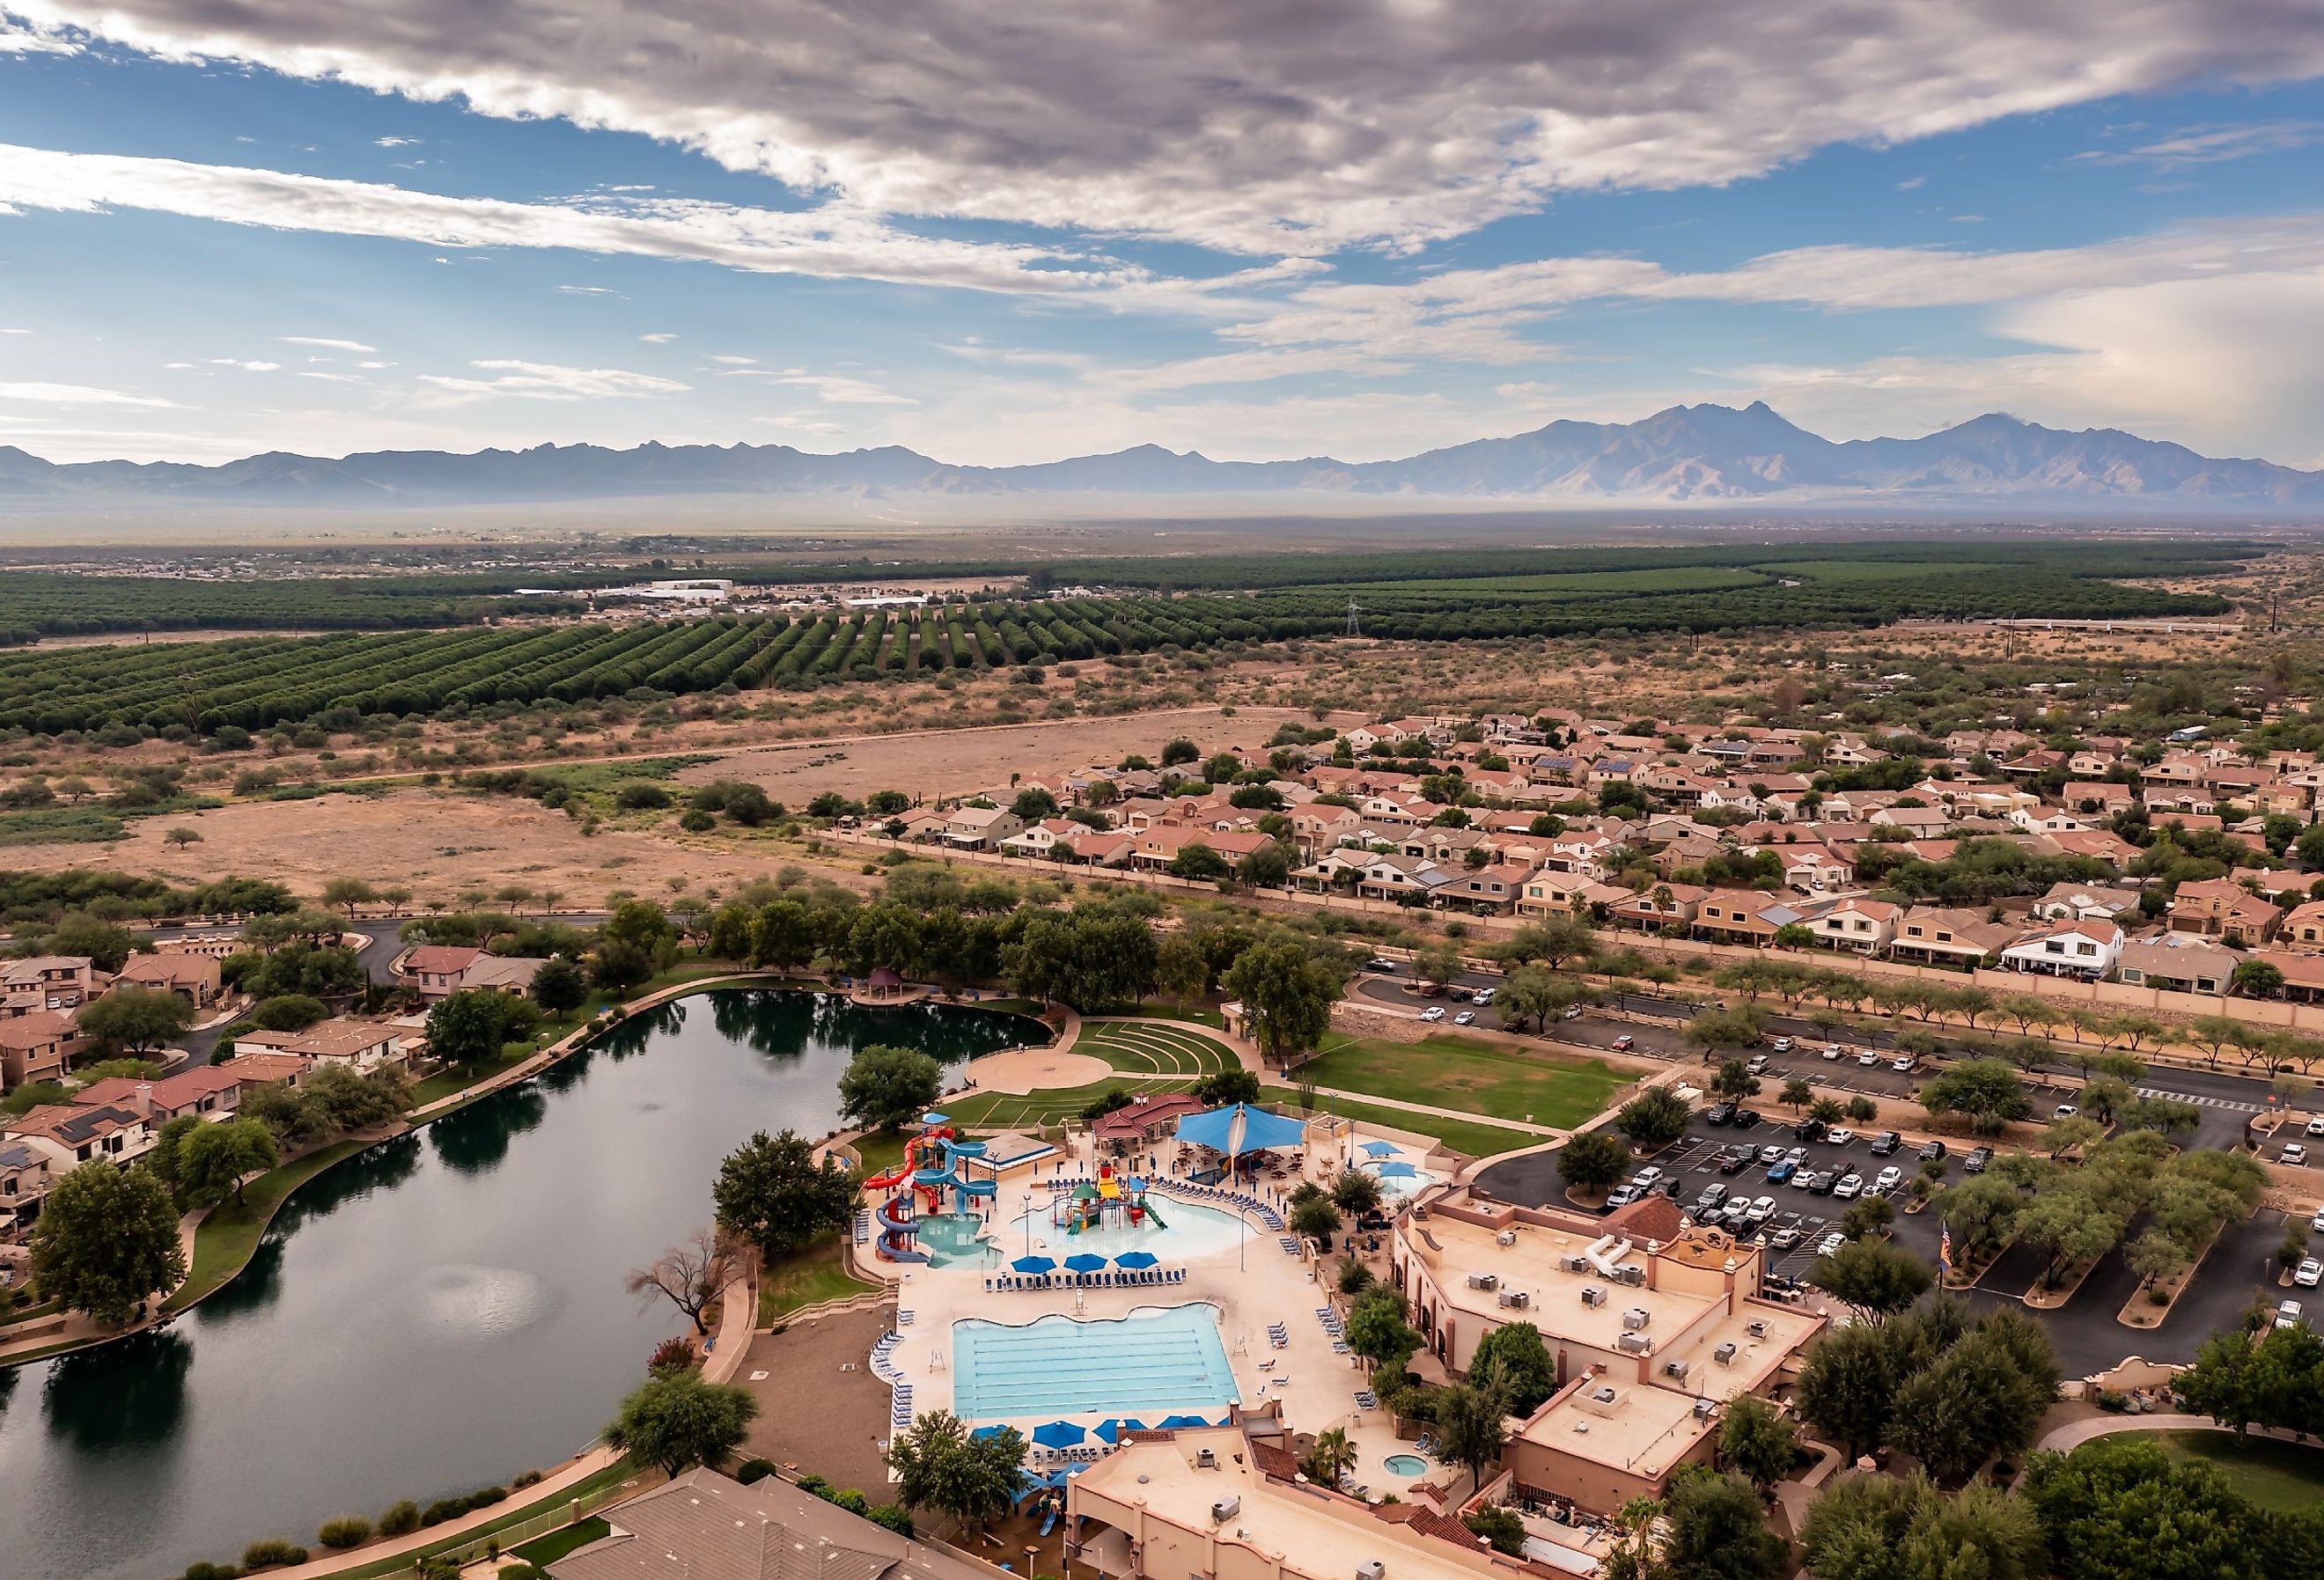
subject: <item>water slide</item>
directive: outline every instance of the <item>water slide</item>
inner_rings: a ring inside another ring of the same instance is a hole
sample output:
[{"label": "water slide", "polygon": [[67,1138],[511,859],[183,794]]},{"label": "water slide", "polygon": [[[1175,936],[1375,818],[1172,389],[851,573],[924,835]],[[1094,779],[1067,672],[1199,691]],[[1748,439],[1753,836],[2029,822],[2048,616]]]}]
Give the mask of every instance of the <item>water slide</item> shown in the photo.
[{"label": "water slide", "polygon": [[879,1228],[876,1251],[885,1259],[899,1262],[925,1262],[928,1259],[909,1245],[917,1235],[917,1225],[909,1217],[899,1215],[899,1209],[908,1205],[908,1198],[899,1195],[890,1197],[878,1207],[874,1216]]}]

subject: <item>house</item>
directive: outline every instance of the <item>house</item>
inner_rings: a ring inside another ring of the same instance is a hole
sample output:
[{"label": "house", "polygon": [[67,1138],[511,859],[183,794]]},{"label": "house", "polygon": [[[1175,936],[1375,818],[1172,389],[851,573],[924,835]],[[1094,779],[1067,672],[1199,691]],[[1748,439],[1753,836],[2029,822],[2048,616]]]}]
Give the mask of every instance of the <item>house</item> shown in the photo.
[{"label": "house", "polygon": [[51,1160],[45,1152],[25,1141],[0,1141],[0,1234],[18,1234],[37,1216],[40,1205],[54,1178]]},{"label": "house", "polygon": [[218,959],[189,954],[137,954],[128,956],[113,984],[177,993],[187,999],[197,1011],[208,1009],[217,1002],[222,991],[221,967]]},{"label": "house", "polygon": [[1364,897],[1401,901],[1416,895],[1432,899],[1457,876],[1425,857],[1413,857],[1397,853],[1370,857],[1358,886],[1359,893]]},{"label": "house", "polygon": [[259,1049],[295,1055],[320,1063],[338,1063],[362,1075],[388,1063],[403,1062],[402,1035],[392,1025],[342,1017],[328,1020],[298,1032],[254,1031],[236,1034],[235,1045],[238,1051]]},{"label": "house", "polygon": [[1024,823],[1006,808],[963,806],[951,811],[940,837],[943,842],[959,848],[974,850],[995,849],[1004,840],[1022,831]]},{"label": "house", "polygon": [[2121,928],[2110,922],[2077,919],[2047,924],[2024,934],[2001,950],[2002,967],[2028,973],[2095,980],[2114,971],[2125,942]]},{"label": "house", "polygon": [[2065,808],[2089,815],[2108,816],[2127,810],[2136,803],[2131,786],[2115,781],[2070,781],[2062,788],[2061,799]]},{"label": "house", "polygon": [[1435,892],[1433,902],[1442,907],[1454,907],[1485,914],[1500,914],[1513,910],[1526,878],[1531,875],[1532,869],[1518,864],[1503,864],[1464,872]]},{"label": "house", "polygon": [[1124,867],[1130,864],[1135,851],[1135,842],[1127,836],[1114,831],[1083,829],[1064,840],[1063,845],[1070,861],[1082,865],[1110,868]]},{"label": "house", "polygon": [[1915,906],[1904,911],[1889,943],[1890,957],[1971,968],[2015,940],[2022,930],[2009,923],[1987,921],[1983,912],[1969,910]]},{"label": "house", "polygon": [[1827,947],[1869,955],[1886,948],[1894,938],[1902,912],[1901,907],[1884,901],[1852,897],[1842,900],[1810,923],[1818,943]]},{"label": "house", "polygon": [[[1692,929],[1696,936],[1718,941],[1763,946],[1771,942],[1777,929],[1798,914],[1775,904],[1770,896],[1753,890],[1718,889],[1708,893],[1698,906]],[[1781,910],[1784,920],[1771,919],[1771,913]]]},{"label": "house", "polygon": [[460,986],[463,991],[496,991],[516,997],[529,996],[535,974],[549,962],[542,958],[484,954],[461,975]]},{"label": "house", "polygon": [[2117,979],[2127,984],[2206,994],[2220,994],[2227,992],[2240,957],[2196,934],[2166,931],[2152,938],[2126,941],[2118,956]]},{"label": "house", "polygon": [[115,1076],[89,1084],[75,1095],[80,1104],[107,1104],[128,1109],[159,1123],[185,1115],[212,1120],[230,1119],[238,1110],[243,1083],[222,1066],[203,1066],[151,1082]]},{"label": "house", "polygon": [[481,949],[468,947],[422,945],[407,947],[392,959],[390,969],[400,985],[417,992],[425,1003],[441,1000],[458,991],[463,975],[484,953]]},{"label": "house", "polygon": [[96,974],[92,958],[85,956],[42,956],[0,962],[0,1012],[14,1016],[42,1010],[69,1012],[97,993]]},{"label": "house", "polygon": [[0,1138],[22,1141],[47,1157],[54,1172],[61,1174],[87,1161],[103,1160],[124,1167],[151,1150],[157,1136],[154,1121],[120,1105],[71,1103],[37,1105],[20,1117],[0,1123]]},{"label": "house", "polygon": [[915,808],[888,821],[888,827],[898,839],[916,843],[932,842],[941,838],[949,823],[948,814],[930,808]]},{"label": "house", "polygon": [[1032,825],[1001,841],[999,848],[1005,854],[1037,859],[1056,859],[1058,845],[1070,838],[1082,827],[1067,819],[1049,818]]},{"label": "house", "polygon": [[1651,931],[1672,928],[1683,930],[1694,921],[1702,902],[1712,891],[1700,886],[1674,882],[1655,884],[1645,892],[1633,894],[1612,907],[1612,920]]},{"label": "house", "polygon": [[2214,880],[2183,882],[2176,889],[2168,912],[2171,930],[2216,937],[2251,947],[2272,939],[2283,916],[2274,904],[2249,892],[2229,877]]},{"label": "house", "polygon": [[2139,898],[2136,891],[2061,882],[2033,903],[2032,915],[2040,919],[2115,919],[2138,910]]},{"label": "house", "polygon": [[258,1086],[281,1084],[294,1087],[302,1085],[316,1062],[308,1057],[268,1049],[243,1049],[243,1040],[237,1040],[235,1055],[209,1067],[232,1076],[243,1094]]},{"label": "house", "polygon": [[82,1039],[70,1020],[57,1012],[43,1009],[0,1021],[0,1076],[10,1089],[30,1082],[58,1079],[65,1073],[71,1057],[79,1050]]},{"label": "house", "polygon": [[2296,951],[2324,953],[2324,901],[2311,901],[2293,908],[2282,916],[2276,940],[2284,947]]},{"label": "house", "polygon": [[609,1533],[550,1562],[552,1580],[991,1580],[996,1571],[945,1548],[904,1538],[773,1474],[747,1486],[712,1470],[698,1467],[601,1512]]}]

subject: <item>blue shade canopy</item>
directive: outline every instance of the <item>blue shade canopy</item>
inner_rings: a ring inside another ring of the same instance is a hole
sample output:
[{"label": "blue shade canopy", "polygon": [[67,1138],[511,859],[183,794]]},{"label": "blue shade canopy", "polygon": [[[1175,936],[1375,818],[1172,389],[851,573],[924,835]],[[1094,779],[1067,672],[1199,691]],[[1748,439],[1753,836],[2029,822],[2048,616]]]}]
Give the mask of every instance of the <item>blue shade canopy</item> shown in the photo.
[{"label": "blue shade canopy", "polygon": [[1165,1418],[1160,1423],[1161,1429],[1172,1429],[1183,1428],[1198,1428],[1211,1426],[1212,1422],[1199,1416],[1189,1414],[1178,1414]]},{"label": "blue shade canopy", "polygon": [[1034,1274],[1052,1270],[1056,1265],[1053,1259],[1038,1254],[1021,1257],[1010,1263],[1013,1270],[1020,1273]]},{"label": "blue shade canopy", "polygon": [[1383,1178],[1416,1178],[1418,1171],[1411,1163],[1400,1160],[1390,1160],[1378,1165],[1377,1173]]},{"label": "blue shade canopy", "polygon": [[1007,1429],[1005,1426],[997,1424],[980,1427],[973,1429],[971,1435],[973,1438],[981,1439],[993,1437]]},{"label": "blue shade canopy", "polygon": [[1231,1107],[1210,1110],[1178,1119],[1175,1133],[1178,1141],[1201,1145],[1232,1157],[1264,1149],[1297,1146],[1304,1139],[1305,1127],[1303,1122],[1240,1103]]},{"label": "blue shade canopy", "polygon": [[1133,1270],[1142,1270],[1155,1266],[1158,1260],[1155,1254],[1149,1252],[1139,1250],[1120,1254],[1114,1259],[1120,1268]]},{"label": "blue shade canopy", "polygon": [[1399,1150],[1393,1144],[1376,1140],[1363,1143],[1360,1150],[1369,1156],[1377,1158],[1392,1155]]},{"label": "blue shade canopy", "polygon": [[1145,1429],[1145,1424],[1140,1420],[1134,1418],[1109,1418],[1099,1425],[1095,1429],[1095,1435],[1108,1443],[1118,1442],[1122,1431]]},{"label": "blue shade canopy", "polygon": [[1046,1447],[1064,1447],[1081,1444],[1088,1435],[1086,1428],[1075,1423],[1061,1420],[1046,1423],[1036,1428],[1031,1435],[1032,1443]]},{"label": "blue shade canopy", "polygon": [[1075,1272],[1090,1272],[1099,1270],[1105,1267],[1108,1260],[1105,1256],[1091,1252],[1083,1252],[1070,1256],[1063,1262],[1065,1268]]}]

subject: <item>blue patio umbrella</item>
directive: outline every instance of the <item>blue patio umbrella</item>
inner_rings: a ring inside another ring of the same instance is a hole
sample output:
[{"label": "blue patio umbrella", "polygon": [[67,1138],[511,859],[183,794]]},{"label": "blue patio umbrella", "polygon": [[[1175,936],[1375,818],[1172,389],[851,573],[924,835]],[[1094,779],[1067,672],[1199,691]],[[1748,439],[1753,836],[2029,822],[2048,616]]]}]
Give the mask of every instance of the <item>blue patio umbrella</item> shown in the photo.
[{"label": "blue patio umbrella", "polygon": [[1119,1255],[1115,1259],[1116,1265],[1123,1269],[1142,1270],[1155,1266],[1158,1260],[1155,1254],[1148,1251],[1137,1250]]},{"label": "blue patio umbrella", "polygon": [[1053,1260],[1044,1255],[1028,1255],[1015,1260],[1010,1264],[1012,1270],[1020,1273],[1036,1274],[1052,1270],[1056,1265]]},{"label": "blue patio umbrella", "polygon": [[1086,1428],[1075,1423],[1060,1420],[1047,1423],[1036,1428],[1031,1435],[1032,1442],[1041,1446],[1053,1448],[1074,1446],[1084,1441],[1088,1435]]},{"label": "blue patio umbrella", "polygon": [[1161,1429],[1206,1427],[1213,1424],[1204,1418],[1190,1414],[1176,1414],[1167,1417],[1159,1423]]},{"label": "blue patio umbrella", "polygon": [[1082,1252],[1065,1258],[1064,1265],[1067,1270],[1076,1272],[1091,1272],[1102,1270],[1106,1266],[1108,1258],[1093,1252]]},{"label": "blue patio umbrella", "polygon": [[1411,1163],[1400,1160],[1393,1160],[1379,1164],[1377,1171],[1381,1178],[1416,1178],[1418,1170]]},{"label": "blue patio umbrella", "polygon": [[1003,1425],[994,1424],[975,1428],[971,1434],[973,1438],[982,1439],[995,1436],[1007,1429]]},{"label": "blue patio umbrella", "polygon": [[1382,1157],[1395,1154],[1399,1149],[1393,1144],[1379,1141],[1373,1141],[1363,1143],[1360,1150],[1367,1155],[1372,1157]]},{"label": "blue patio umbrella", "polygon": [[1123,1430],[1145,1430],[1145,1423],[1134,1418],[1110,1418],[1099,1424],[1095,1430],[1095,1435],[1108,1443],[1117,1443]]}]

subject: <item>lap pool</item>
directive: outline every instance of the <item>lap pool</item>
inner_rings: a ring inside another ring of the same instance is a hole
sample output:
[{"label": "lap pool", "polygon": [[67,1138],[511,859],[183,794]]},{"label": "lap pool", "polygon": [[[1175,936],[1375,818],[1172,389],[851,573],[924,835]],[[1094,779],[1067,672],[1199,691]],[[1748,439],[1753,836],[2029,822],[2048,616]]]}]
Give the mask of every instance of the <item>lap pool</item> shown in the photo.
[{"label": "lap pool", "polygon": [[1056,1314],[1017,1327],[971,1317],[954,1323],[954,1413],[968,1421],[989,1421],[1099,1414],[1155,1419],[1174,1413],[1217,1413],[1239,1396],[1212,1306],[1196,1304],[1108,1320],[1080,1321]]},{"label": "lap pool", "polygon": [[932,1216],[922,1220],[918,1246],[935,1266],[999,1269],[1010,1260],[1030,1253],[1047,1254],[1060,1261],[1067,1255],[1086,1252],[1111,1258],[1137,1249],[1149,1252],[1167,1264],[1177,1265],[1231,1250],[1246,1235],[1258,1241],[1260,1233],[1230,1212],[1157,1195],[1150,1216],[1136,1226],[1117,1215],[1102,1226],[1071,1233],[1054,1223],[1051,1207],[1044,1204],[988,1230],[974,1217]]}]

